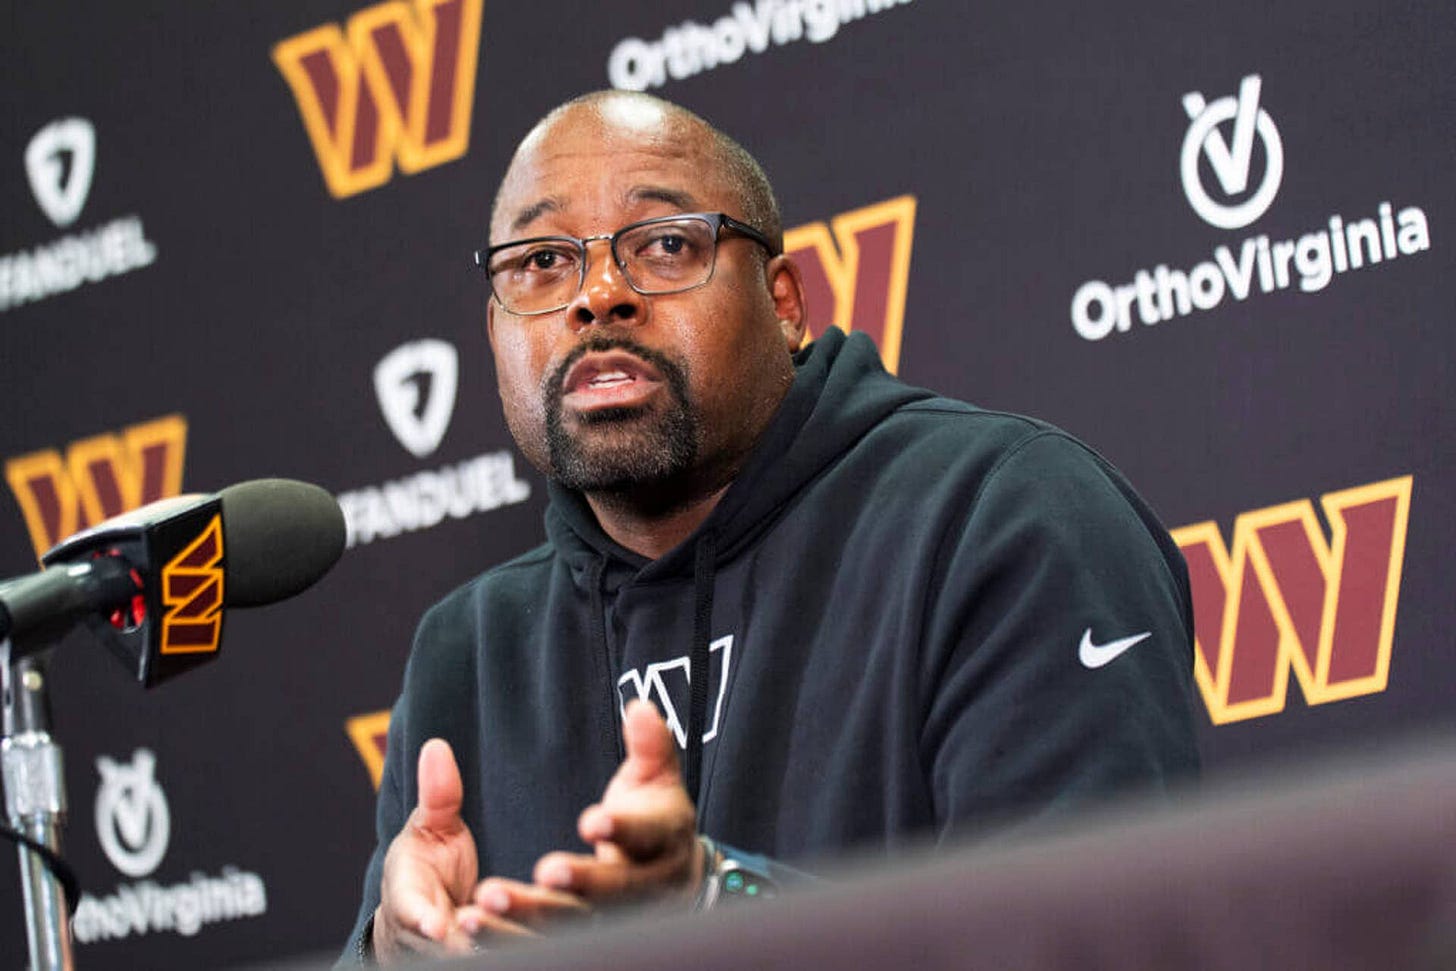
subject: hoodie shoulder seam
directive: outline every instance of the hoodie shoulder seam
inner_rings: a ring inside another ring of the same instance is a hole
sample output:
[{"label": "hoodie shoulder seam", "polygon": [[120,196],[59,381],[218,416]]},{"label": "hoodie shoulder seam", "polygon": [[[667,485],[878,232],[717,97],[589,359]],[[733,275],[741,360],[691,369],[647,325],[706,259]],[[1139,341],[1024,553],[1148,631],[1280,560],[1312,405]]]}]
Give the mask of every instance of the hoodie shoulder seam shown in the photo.
[{"label": "hoodie shoulder seam", "polygon": [[[984,492],[1009,462],[1020,455],[1035,442],[1048,438],[1060,439],[1088,457],[1105,478],[1116,471],[1109,461],[1093,448],[1069,433],[1053,426],[1042,426],[1039,430],[1008,446],[1003,454],[988,471],[977,490],[969,508],[973,511],[978,508]],[[1131,499],[1114,485],[1114,489],[1123,505],[1132,510],[1151,540],[1151,530],[1141,516],[1137,515]],[[1177,583],[1166,560],[1162,558],[1160,565],[1165,575],[1176,589]]]},{"label": "hoodie shoulder seam", "polygon": [[550,543],[545,543],[510,560],[493,566],[461,585],[455,592],[459,593],[476,588],[501,575],[531,569],[549,561],[557,555]]},{"label": "hoodie shoulder seam", "polygon": [[1031,429],[1043,431],[1061,431],[1041,420],[1019,413],[983,408],[978,406],[942,398],[909,402],[897,409],[896,414],[910,412],[962,417],[968,419],[991,420],[1006,420],[1024,425]]}]

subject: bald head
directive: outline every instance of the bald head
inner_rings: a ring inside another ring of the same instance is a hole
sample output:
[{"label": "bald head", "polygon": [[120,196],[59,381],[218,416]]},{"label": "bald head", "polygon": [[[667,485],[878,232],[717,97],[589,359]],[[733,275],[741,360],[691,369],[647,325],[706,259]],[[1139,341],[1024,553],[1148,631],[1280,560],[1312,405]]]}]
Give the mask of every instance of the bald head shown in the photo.
[{"label": "bald head", "polygon": [[[533,211],[503,212],[502,205],[535,157],[571,139],[591,139],[604,152],[619,144],[649,144],[703,157],[708,168],[703,178],[723,183],[739,202],[739,211],[728,213],[761,230],[780,251],[782,247],[782,220],[769,181],[759,164],[740,144],[691,111],[667,101],[637,92],[600,91],[582,95],[557,107],[541,119],[520,143],[493,202],[490,223],[491,243],[500,243],[515,234],[512,226],[530,221]],[[538,200],[533,205],[549,204],[549,200]]]}]

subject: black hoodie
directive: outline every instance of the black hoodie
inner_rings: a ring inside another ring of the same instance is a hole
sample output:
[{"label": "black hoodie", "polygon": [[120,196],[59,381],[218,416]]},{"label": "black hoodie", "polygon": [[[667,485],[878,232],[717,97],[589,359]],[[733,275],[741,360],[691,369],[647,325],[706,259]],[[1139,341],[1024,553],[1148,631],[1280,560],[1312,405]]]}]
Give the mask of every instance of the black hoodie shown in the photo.
[{"label": "black hoodie", "polygon": [[[379,843],[368,870],[356,939],[378,903],[381,858],[416,801],[415,765],[422,742],[439,735],[452,743],[465,783],[463,817],[477,841],[481,873],[529,880],[534,862],[551,849],[582,849],[575,830],[579,811],[596,801],[621,760],[620,711],[637,694],[658,702],[685,751],[701,831],[745,851],[804,864],[852,849],[894,848],[917,837],[965,835],[1008,816],[1061,811],[1134,788],[1156,789],[1197,767],[1192,714],[1192,622],[1185,567],[1172,539],[1119,473],[1086,446],[1043,422],[977,408],[907,386],[885,372],[869,339],[831,329],[798,356],[796,381],[747,463],[705,522],[682,545],[653,562],[622,547],[604,534],[581,495],[552,486],[545,545],[483,574],[433,607],[421,622],[392,719],[377,815]],[[708,678],[689,679],[707,656]]]}]

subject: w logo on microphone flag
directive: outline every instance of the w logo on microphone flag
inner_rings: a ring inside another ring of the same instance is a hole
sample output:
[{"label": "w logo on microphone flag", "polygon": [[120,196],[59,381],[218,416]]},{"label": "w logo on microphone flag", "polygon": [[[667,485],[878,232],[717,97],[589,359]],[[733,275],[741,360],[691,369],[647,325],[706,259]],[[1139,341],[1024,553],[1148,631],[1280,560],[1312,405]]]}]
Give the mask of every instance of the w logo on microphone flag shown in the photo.
[{"label": "w logo on microphone flag", "polygon": [[224,552],[221,515],[214,515],[196,539],[168,562],[162,570],[162,598],[167,610],[163,623],[159,650],[162,654],[215,653],[219,647],[224,597]]}]

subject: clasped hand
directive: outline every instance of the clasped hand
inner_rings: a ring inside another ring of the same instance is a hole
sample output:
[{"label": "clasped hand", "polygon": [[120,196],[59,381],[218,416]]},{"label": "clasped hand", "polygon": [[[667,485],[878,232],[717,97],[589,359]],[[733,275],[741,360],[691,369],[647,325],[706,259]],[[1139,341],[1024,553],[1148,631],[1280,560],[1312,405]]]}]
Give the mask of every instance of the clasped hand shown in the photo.
[{"label": "clasped hand", "polygon": [[442,954],[467,952],[493,938],[537,935],[555,924],[617,900],[677,899],[686,907],[694,897],[704,869],[704,852],[696,836],[695,809],[681,781],[674,738],[652,704],[636,699],[627,706],[622,724],[626,755],[598,802],[586,808],[578,818],[578,834],[591,848],[591,853],[551,852],[538,859],[530,883],[493,876],[479,879],[475,841],[461,818],[462,781],[449,744],[434,738],[421,747],[418,768],[418,803],[386,853],[372,942],[376,958],[383,961],[413,953]]}]

